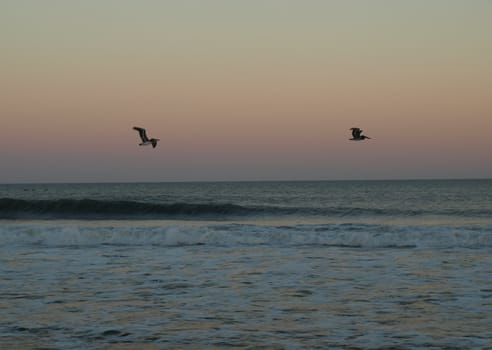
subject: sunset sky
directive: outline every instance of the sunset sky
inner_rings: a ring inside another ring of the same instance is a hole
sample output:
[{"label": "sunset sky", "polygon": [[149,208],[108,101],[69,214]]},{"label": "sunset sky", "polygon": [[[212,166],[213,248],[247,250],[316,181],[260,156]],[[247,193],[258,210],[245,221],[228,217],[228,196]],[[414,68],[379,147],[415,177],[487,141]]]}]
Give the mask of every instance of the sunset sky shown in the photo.
[{"label": "sunset sky", "polygon": [[[161,181],[464,178],[492,178],[492,0],[345,0],[335,1],[313,0],[83,0],[0,0],[0,183],[27,182]],[[162,139],[156,149],[138,146],[138,136],[132,126],[145,127],[150,136]],[[360,127],[373,139],[362,142],[351,142],[349,127]]]}]

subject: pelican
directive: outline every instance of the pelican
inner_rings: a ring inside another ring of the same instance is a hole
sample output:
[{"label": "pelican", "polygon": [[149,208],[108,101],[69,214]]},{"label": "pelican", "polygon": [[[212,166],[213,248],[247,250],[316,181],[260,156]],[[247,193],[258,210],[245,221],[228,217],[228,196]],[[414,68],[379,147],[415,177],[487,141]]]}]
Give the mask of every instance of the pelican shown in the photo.
[{"label": "pelican", "polygon": [[142,141],[143,142],[138,145],[143,146],[149,145],[151,144],[153,148],[155,148],[159,139],[151,138],[150,139],[147,137],[146,130],[143,128],[137,127],[133,127],[133,129],[138,131],[141,139]]},{"label": "pelican", "polygon": [[371,139],[370,137],[363,135],[361,135],[362,131],[364,131],[359,128],[353,128],[349,129],[352,130],[352,138],[348,140],[359,141],[361,141],[367,139]]}]

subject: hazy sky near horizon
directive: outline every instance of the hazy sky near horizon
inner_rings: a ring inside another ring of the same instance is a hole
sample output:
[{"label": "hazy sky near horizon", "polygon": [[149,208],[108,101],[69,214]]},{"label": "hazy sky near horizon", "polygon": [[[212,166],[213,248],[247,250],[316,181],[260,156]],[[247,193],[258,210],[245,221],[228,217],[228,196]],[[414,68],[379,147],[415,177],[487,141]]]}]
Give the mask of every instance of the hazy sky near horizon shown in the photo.
[{"label": "hazy sky near horizon", "polygon": [[[177,0],[173,1],[131,0],[0,0],[0,103],[1,107],[0,182],[159,181],[446,178],[492,177],[492,33],[492,1],[484,0],[348,0],[333,1],[311,0]],[[146,127],[150,136],[161,138],[158,148],[138,147],[138,136],[132,126]],[[363,142],[350,142],[350,127],[357,126],[374,139]]]}]

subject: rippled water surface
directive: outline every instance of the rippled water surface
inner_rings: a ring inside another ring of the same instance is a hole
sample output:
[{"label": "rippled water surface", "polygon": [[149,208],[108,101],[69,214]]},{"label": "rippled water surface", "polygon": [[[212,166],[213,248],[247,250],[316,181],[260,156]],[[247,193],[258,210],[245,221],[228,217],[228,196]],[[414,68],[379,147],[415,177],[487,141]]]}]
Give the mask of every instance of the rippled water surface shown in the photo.
[{"label": "rippled water surface", "polygon": [[492,251],[467,249],[436,250],[422,249],[364,249],[329,247],[294,247],[256,246],[224,247],[188,246],[106,246],[19,247],[13,251],[1,249],[2,301],[2,318],[0,322],[0,341],[4,348],[28,349],[33,348],[85,349],[96,348],[118,349],[130,343],[137,348],[223,347],[253,348],[257,346],[286,349],[326,347],[373,349],[391,345],[400,348],[478,348],[492,346]]},{"label": "rippled water surface", "polygon": [[[135,213],[132,219],[121,220],[122,211],[107,210],[107,218],[97,217],[87,206],[76,200],[122,200],[133,209],[146,202],[135,196],[131,198],[111,188],[95,197],[94,185],[76,188],[64,185],[56,196],[54,186],[30,188],[3,188],[2,197],[27,202],[3,202],[4,219],[0,223],[0,349],[413,349],[492,349],[492,221],[487,204],[491,183],[392,183],[406,189],[403,202],[385,185],[356,183],[367,189],[363,197],[348,184],[288,184],[259,184],[248,197],[246,187],[234,192],[233,184],[196,190],[198,185],[178,187],[185,194],[167,194],[165,185],[153,184],[154,204],[186,203],[186,212],[169,212],[169,206],[160,206],[147,218],[148,212]],[[69,206],[85,210],[82,218],[60,205],[59,199],[70,199]],[[208,203],[207,214],[187,212],[196,203]],[[279,197],[266,201],[257,194],[269,191]],[[296,200],[304,192],[317,200]],[[354,208],[365,209],[340,212],[332,208]],[[463,188],[475,188],[474,194],[465,194]],[[71,220],[56,217],[68,212]],[[318,190],[305,190],[308,186],[318,186]]]}]

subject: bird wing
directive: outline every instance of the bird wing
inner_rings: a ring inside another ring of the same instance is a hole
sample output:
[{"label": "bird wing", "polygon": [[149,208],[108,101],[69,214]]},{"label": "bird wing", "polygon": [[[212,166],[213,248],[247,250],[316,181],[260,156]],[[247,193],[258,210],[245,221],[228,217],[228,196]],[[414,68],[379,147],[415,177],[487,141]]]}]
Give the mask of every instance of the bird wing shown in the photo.
[{"label": "bird wing", "polygon": [[133,129],[138,131],[141,139],[142,139],[143,142],[148,142],[149,140],[146,134],[146,130],[143,128],[137,127],[133,127]]},{"label": "bird wing", "polygon": [[360,138],[360,135],[361,133],[363,131],[358,128],[352,128],[352,134],[353,138]]}]

